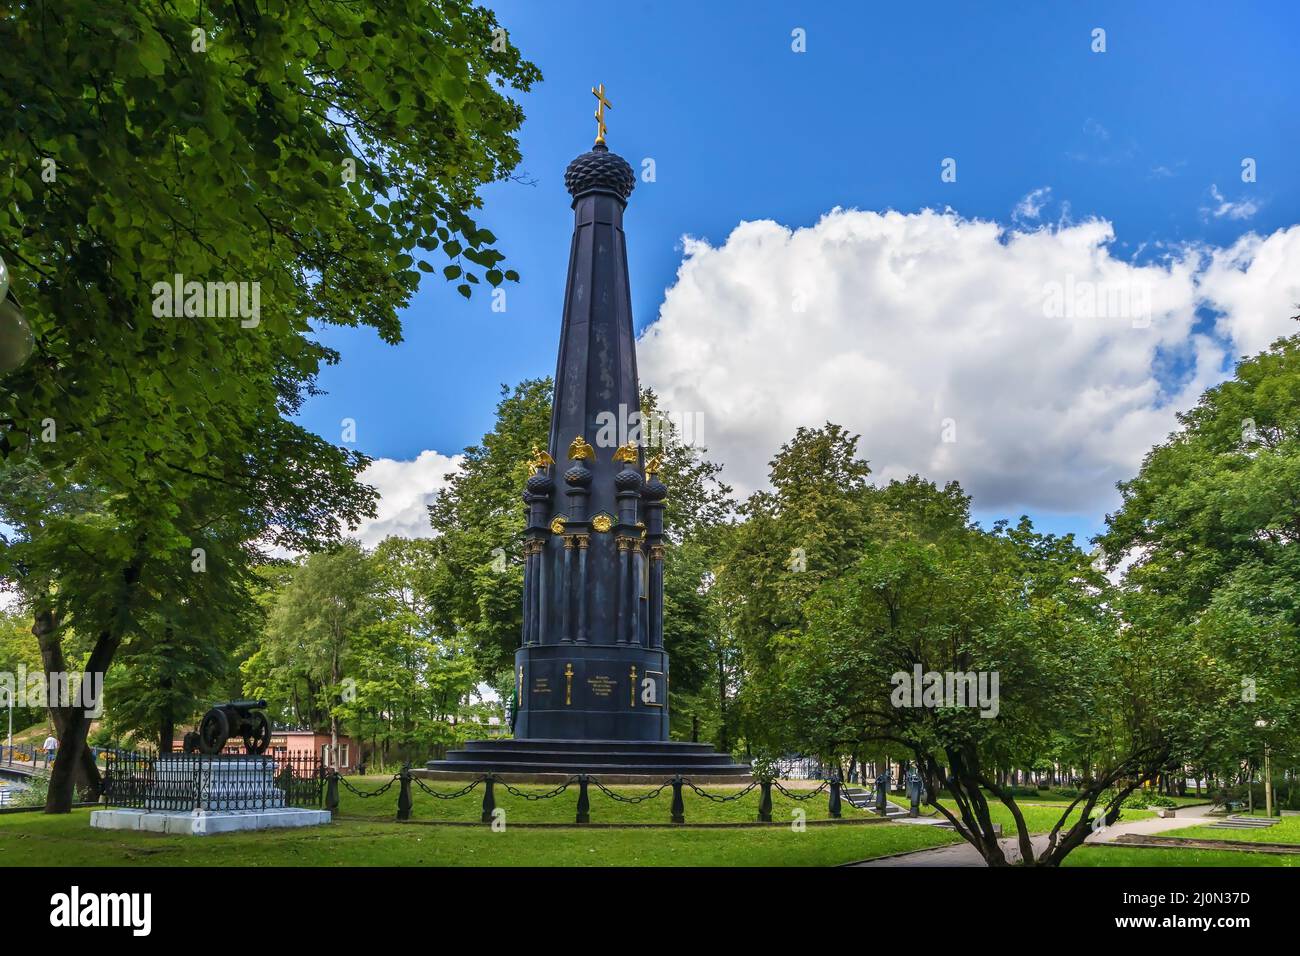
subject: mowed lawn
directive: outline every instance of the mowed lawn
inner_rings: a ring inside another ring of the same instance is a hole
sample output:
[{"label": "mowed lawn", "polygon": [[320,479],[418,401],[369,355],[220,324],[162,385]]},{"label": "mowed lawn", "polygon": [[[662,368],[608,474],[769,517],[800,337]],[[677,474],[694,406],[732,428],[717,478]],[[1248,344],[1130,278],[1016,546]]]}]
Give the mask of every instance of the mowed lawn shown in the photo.
[{"label": "mowed lawn", "polygon": [[499,833],[486,826],[462,827],[414,825],[344,816],[324,827],[195,837],[90,829],[88,809],[65,815],[17,814],[0,816],[0,867],[31,865],[60,866],[628,866],[826,866],[951,843],[959,839],[955,834],[930,827],[890,823],[809,827],[800,833],[787,826],[752,828],[588,828],[561,826],[544,828],[510,827]]},{"label": "mowed lawn", "polygon": [[1162,836],[1248,843],[1256,842],[1300,845],[1300,816],[1289,816],[1284,816],[1272,827],[1257,829],[1217,829],[1202,825],[1163,832]]},{"label": "mowed lawn", "polygon": [[[539,785],[516,785],[512,793],[499,782],[494,787],[495,806],[504,811],[506,823],[574,823],[579,789],[576,784],[561,794],[545,799],[535,799],[555,788]],[[637,804],[613,799],[592,785],[589,789],[590,822],[624,825],[669,823],[673,790],[669,787]],[[757,821],[760,796],[757,787],[738,799],[720,802],[683,788],[684,819],[689,823],[741,823]],[[481,783],[470,795],[451,800],[439,800],[412,784],[413,820],[476,822],[481,818],[484,788]],[[772,821],[789,824],[800,810],[808,821],[829,820],[829,799],[826,790],[801,801],[786,797],[774,788],[772,794]],[[397,785],[380,797],[362,798],[340,787],[340,809],[343,816],[362,816],[373,819],[390,819],[396,814]],[[1055,826],[1066,805],[1038,805],[1031,803],[1018,803],[1030,832],[1047,833]],[[1006,836],[1016,833],[1016,826],[1011,812],[998,802],[990,802],[990,819],[1003,825]],[[657,788],[619,784],[608,788],[622,798],[645,798]],[[842,820],[875,819],[873,814],[842,801]],[[374,791],[389,778],[348,778],[349,782],[362,791]],[[464,785],[447,781],[425,781],[426,786],[441,794],[453,793]],[[700,788],[713,797],[735,795],[742,787],[711,785]],[[1121,820],[1138,820],[1154,816],[1149,810],[1123,810]],[[791,784],[786,788],[799,796],[811,792]],[[955,812],[952,802],[944,799],[944,805]]]},{"label": "mowed lawn", "polygon": [[[316,866],[826,866],[961,842],[953,832],[914,824],[875,822],[808,827],[800,832],[789,826],[800,810],[810,823],[829,819],[826,792],[800,802],[773,792],[773,826],[708,828],[656,826],[669,823],[672,788],[635,804],[613,799],[593,786],[589,790],[592,823],[617,824],[617,828],[574,826],[578,787],[547,799],[527,799],[551,792],[550,786],[518,785],[516,794],[497,783],[496,804],[504,813],[504,833],[481,824],[483,786],[455,800],[439,800],[413,785],[413,824],[395,823],[397,785],[380,796],[365,799],[341,787],[339,817],[327,827],[199,837],[91,830],[88,809],[56,817],[38,813],[0,815],[0,865],[254,866],[265,865]],[[1293,866],[1289,858],[1227,851],[1115,849],[1084,847],[1066,859],[1069,866]],[[759,795],[757,788],[737,800],[718,802],[688,790],[684,791],[685,817],[691,823],[752,823],[757,819]],[[1063,807],[1021,805],[1030,832],[1046,832],[1054,825]],[[1009,811],[997,804],[990,811],[1008,836],[1016,830]],[[624,785],[609,788],[623,798],[648,797],[653,788]],[[375,790],[389,778],[348,778],[359,790]],[[873,816],[844,803],[843,820],[873,820]],[[734,795],[741,788],[713,785],[703,788],[713,796]],[[427,783],[439,793],[451,793],[462,785],[441,781]],[[1149,818],[1150,812],[1124,810],[1122,820]],[[436,822],[472,823],[476,826],[426,826]],[[545,828],[511,824],[556,824]]]},{"label": "mowed lawn", "polygon": [[[630,785],[610,785],[608,789],[625,800],[614,799],[589,784],[590,822],[624,825],[639,824],[670,824],[673,788]],[[555,786],[524,784],[512,786],[518,793],[512,793],[500,781],[494,785],[495,806],[504,811],[506,823],[575,823],[579,788],[576,783],[552,798],[538,799],[555,790]],[[683,788],[684,818],[689,823],[750,823],[758,821],[760,793],[756,787],[741,797],[720,802]],[[454,799],[437,799],[412,782],[413,820],[476,822],[480,821],[485,787],[481,782],[470,794]],[[796,819],[795,811],[801,811],[806,821],[829,820],[829,796],[826,789],[809,797],[812,788],[788,785],[790,791],[808,798],[799,800],[789,798],[772,788],[772,822],[789,824]],[[340,811],[343,816],[362,816],[374,819],[392,819],[396,812],[397,784],[380,797],[362,798],[340,786]],[[711,784],[700,788],[713,797],[733,797],[746,788],[733,785]],[[842,801],[842,820],[876,819],[873,814]],[[464,782],[424,781],[425,786],[443,795],[463,789]],[[364,792],[375,790],[389,778],[348,778],[348,782]]]},{"label": "mowed lawn", "polygon": [[1090,846],[1085,845],[1072,852],[1061,865],[1069,867],[1119,867],[1134,868],[1201,867],[1231,868],[1242,867],[1300,867],[1300,855],[1276,854],[1230,850],[1208,850],[1181,848],[1159,849],[1127,847]]}]

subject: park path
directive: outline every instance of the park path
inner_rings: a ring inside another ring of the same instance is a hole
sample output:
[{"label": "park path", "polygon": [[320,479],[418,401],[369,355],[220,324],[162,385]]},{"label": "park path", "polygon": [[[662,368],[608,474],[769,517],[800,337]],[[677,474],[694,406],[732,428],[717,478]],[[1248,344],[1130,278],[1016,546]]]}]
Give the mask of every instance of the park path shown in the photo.
[{"label": "park path", "polygon": [[[866,867],[986,867],[986,863],[972,845],[964,842],[851,865]],[[1112,843],[1125,834],[1148,835],[1208,822],[1206,815],[1210,804],[1179,808],[1175,818],[1153,818],[1126,822],[1122,821],[1089,836],[1085,843]],[[1020,857],[1018,838],[1009,836],[999,841],[1008,861],[1018,861]],[[1031,843],[1036,854],[1043,851],[1048,843],[1046,834],[1031,835]],[[914,825],[934,825],[918,823]]]}]

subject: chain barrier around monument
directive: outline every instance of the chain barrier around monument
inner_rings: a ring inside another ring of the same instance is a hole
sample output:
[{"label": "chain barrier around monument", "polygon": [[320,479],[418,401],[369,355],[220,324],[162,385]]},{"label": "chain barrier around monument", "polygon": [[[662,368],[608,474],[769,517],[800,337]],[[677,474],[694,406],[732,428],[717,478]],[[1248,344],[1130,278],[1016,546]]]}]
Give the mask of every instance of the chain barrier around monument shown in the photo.
[{"label": "chain barrier around monument", "polygon": [[[439,791],[412,774],[408,765],[376,788],[368,791],[358,788],[336,770],[326,769],[327,784],[334,789],[339,782],[349,792],[363,799],[378,797],[390,791],[395,783],[401,784],[398,802],[397,819],[403,821],[411,819],[411,785],[441,802],[468,796],[482,785],[484,789],[480,818],[481,822],[492,823],[496,809],[495,788],[499,783],[510,795],[528,802],[538,802],[559,797],[577,784],[579,789],[575,823],[580,824],[590,823],[590,786],[616,803],[635,805],[654,800],[671,788],[673,792],[670,820],[677,824],[686,823],[683,793],[687,788],[694,794],[715,804],[733,803],[744,798],[757,789],[760,794],[757,822],[772,822],[772,788],[794,802],[806,802],[829,790],[828,814],[833,819],[841,818],[840,782],[836,779],[823,780],[816,788],[804,793],[791,790],[774,778],[759,778],[735,793],[712,793],[679,774],[645,793],[633,795],[618,792],[593,775],[577,774],[544,792],[532,793],[501,780],[491,773],[477,777],[456,791]],[[337,796],[331,801],[327,796],[326,807],[337,813]],[[868,809],[850,802],[853,809]]]}]

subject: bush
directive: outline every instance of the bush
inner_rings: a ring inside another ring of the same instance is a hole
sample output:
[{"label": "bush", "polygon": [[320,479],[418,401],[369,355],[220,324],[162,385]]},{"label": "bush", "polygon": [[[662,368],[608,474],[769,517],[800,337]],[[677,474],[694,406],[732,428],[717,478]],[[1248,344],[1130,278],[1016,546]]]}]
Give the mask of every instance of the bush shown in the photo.
[{"label": "bush", "polygon": [[31,776],[27,783],[27,788],[16,792],[12,797],[9,805],[15,807],[35,807],[44,806],[48,795],[49,777],[48,772],[40,772]]}]

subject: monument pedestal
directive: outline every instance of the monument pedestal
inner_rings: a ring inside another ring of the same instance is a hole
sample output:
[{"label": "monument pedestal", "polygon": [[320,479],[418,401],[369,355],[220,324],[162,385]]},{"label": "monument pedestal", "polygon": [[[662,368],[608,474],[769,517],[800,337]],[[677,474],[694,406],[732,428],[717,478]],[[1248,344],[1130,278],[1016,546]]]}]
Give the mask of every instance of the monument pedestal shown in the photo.
[{"label": "monument pedestal", "polygon": [[748,783],[752,769],[746,764],[737,764],[729,755],[716,753],[709,744],[653,740],[639,741],[549,739],[469,740],[462,748],[449,751],[444,759],[429,762],[422,776],[465,779],[491,772],[509,782],[559,782],[576,774],[587,773],[607,783],[661,783],[679,773],[697,783]]},{"label": "monument pedestal", "polygon": [[315,826],[329,823],[331,819],[330,811],[281,807],[262,811],[153,811],[133,809],[94,810],[91,814],[92,828],[112,830],[135,830],[160,833],[202,836],[236,831]]},{"label": "monument pedestal", "polygon": [[285,792],[275,785],[276,768],[274,758],[255,756],[209,756],[189,754],[166,754],[151,762],[152,773],[132,802],[140,806],[91,811],[91,827],[101,829],[136,830],[172,834],[205,835],[246,830],[322,825],[332,820],[329,811],[288,806]]}]

